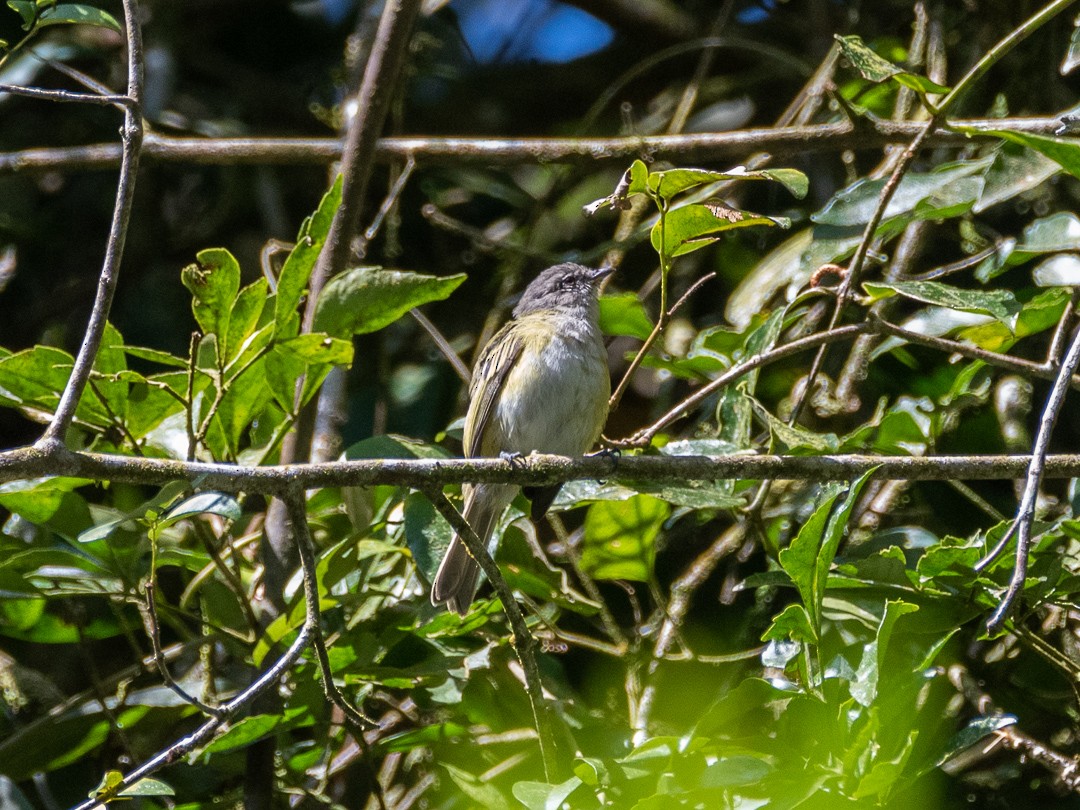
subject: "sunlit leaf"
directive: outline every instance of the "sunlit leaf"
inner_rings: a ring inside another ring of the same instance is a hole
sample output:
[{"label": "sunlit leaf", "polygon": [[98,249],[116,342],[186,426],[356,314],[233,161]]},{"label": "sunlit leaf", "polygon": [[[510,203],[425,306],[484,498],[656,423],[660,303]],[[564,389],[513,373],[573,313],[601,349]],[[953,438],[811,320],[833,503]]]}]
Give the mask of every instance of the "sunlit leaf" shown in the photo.
[{"label": "sunlit leaf", "polygon": [[648,581],[652,575],[657,540],[661,527],[670,514],[670,507],[663,501],[647,495],[638,495],[626,501],[604,501],[593,504],[589,509],[585,519],[585,532],[581,555],[582,571],[596,579],[622,579],[634,581]]},{"label": "sunlit leaf", "polygon": [[123,29],[119,22],[111,14],[93,6],[79,3],[75,4],[60,3],[54,6],[50,6],[41,11],[37,19],[37,26],[42,26],[66,24],[76,24],[89,25],[107,28],[121,34]]},{"label": "sunlit leaf", "polygon": [[299,325],[298,306],[312,271],[327,237],[332,221],[341,202],[342,176],[337,174],[334,182],[323,197],[316,212],[302,223],[295,246],[284,263],[278,280],[275,299],[275,337],[296,335]]},{"label": "sunlit leaf", "polygon": [[353,268],[330,280],[321,292],[316,308],[314,330],[340,338],[376,331],[392,323],[412,309],[426,303],[445,299],[466,279],[465,273],[441,278],[409,272],[371,267]]},{"label": "sunlit leaf", "polygon": [[[222,342],[228,330],[231,313],[240,286],[240,268],[235,258],[227,250],[218,248],[200,251],[197,255],[197,262],[183,269],[181,275],[183,283],[193,295],[192,309],[200,328],[205,335],[214,335]],[[218,362],[225,363],[223,355]]]},{"label": "sunlit leaf", "polygon": [[635,337],[640,340],[646,340],[653,330],[653,324],[646,313],[643,303],[638,296],[631,292],[618,295],[604,295],[599,300],[599,318],[601,330],[607,335]]},{"label": "sunlit leaf", "polygon": [[866,282],[863,287],[875,299],[885,298],[892,294],[897,294],[926,303],[967,312],[990,315],[1009,327],[1014,325],[1022,307],[1012,292],[1004,289],[980,290],[963,289],[932,281],[909,281],[905,282]]},{"label": "sunlit leaf", "polygon": [[845,36],[835,35],[844,55],[866,80],[880,82],[891,79],[924,95],[929,93],[940,94],[947,93],[949,88],[938,84],[926,77],[907,71],[878,55],[862,41],[860,37],[855,35]]}]

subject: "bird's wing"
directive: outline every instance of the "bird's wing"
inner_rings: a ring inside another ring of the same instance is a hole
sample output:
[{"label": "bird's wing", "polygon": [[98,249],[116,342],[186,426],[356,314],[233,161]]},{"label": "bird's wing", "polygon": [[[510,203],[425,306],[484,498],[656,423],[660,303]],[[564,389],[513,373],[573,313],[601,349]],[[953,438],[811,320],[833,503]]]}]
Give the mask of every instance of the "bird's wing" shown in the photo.
[{"label": "bird's wing", "polygon": [[470,385],[470,402],[464,429],[464,449],[467,457],[482,457],[482,441],[501,390],[510,371],[521,354],[524,344],[519,331],[514,329],[515,322],[510,321],[486,345],[475,366]]}]

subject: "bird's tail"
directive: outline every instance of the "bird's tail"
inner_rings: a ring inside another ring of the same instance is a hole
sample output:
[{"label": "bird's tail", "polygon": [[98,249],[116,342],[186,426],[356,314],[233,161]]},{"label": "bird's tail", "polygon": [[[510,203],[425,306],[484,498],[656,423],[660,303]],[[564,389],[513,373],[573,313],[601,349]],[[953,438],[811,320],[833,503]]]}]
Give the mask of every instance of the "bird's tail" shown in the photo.
[{"label": "bird's tail", "polygon": [[[459,535],[455,534],[432,583],[431,602],[437,606],[445,603],[449,609],[461,615],[467,613],[477,589],[480,567],[469,552]],[[463,516],[476,533],[482,544],[486,546],[500,517],[515,495],[518,487],[503,485],[482,485],[467,488]]]}]

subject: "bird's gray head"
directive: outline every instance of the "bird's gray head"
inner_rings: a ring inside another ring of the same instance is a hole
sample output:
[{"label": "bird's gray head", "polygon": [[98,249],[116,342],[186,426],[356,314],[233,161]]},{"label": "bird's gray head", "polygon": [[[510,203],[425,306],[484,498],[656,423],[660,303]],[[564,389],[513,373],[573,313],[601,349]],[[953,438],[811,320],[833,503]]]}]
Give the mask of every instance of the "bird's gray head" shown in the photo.
[{"label": "bird's gray head", "polygon": [[557,309],[575,309],[588,310],[594,307],[597,299],[599,282],[613,272],[614,267],[592,268],[569,262],[552,266],[540,273],[526,288],[513,312],[516,318],[533,312]]}]

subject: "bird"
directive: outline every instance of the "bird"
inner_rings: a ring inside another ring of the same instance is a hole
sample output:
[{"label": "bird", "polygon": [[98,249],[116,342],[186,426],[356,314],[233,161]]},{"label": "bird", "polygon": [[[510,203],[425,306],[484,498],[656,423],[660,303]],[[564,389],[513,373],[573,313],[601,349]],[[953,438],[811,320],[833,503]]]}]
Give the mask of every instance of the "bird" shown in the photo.
[{"label": "bird", "polygon": [[[613,267],[592,268],[566,261],[543,270],[526,288],[513,311],[513,318],[491,338],[478,356],[471,378],[463,439],[465,457],[517,458],[534,453],[578,456],[588,451],[598,440],[609,412],[610,378],[598,311],[599,283],[613,272]],[[479,566],[455,533],[432,582],[431,602],[465,616],[478,588]],[[463,516],[486,547],[500,517],[519,492],[518,484],[465,484]],[[542,517],[562,486],[524,488],[532,501],[531,514],[534,521]]]}]

